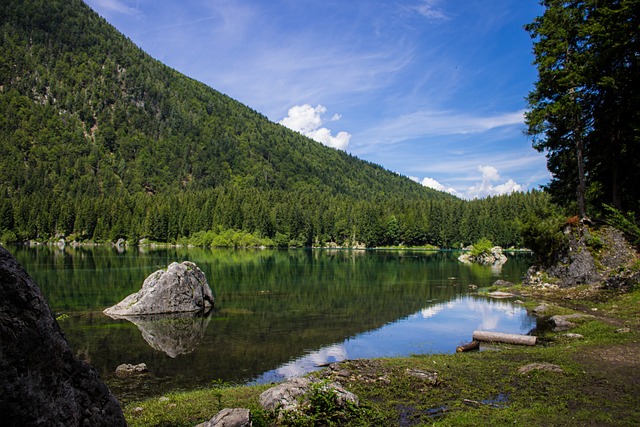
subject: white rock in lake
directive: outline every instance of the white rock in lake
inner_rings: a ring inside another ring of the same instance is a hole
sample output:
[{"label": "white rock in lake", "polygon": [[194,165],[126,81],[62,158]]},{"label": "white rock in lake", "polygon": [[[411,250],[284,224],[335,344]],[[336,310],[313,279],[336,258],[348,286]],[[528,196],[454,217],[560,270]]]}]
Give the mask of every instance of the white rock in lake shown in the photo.
[{"label": "white rock in lake", "polygon": [[140,291],[130,295],[117,304],[104,310],[104,313],[112,317],[151,314],[192,312],[205,311],[213,307],[214,299],[211,289],[203,272],[193,262],[185,261],[180,264],[176,262],[170,264],[166,270],[158,270],[146,278]]}]

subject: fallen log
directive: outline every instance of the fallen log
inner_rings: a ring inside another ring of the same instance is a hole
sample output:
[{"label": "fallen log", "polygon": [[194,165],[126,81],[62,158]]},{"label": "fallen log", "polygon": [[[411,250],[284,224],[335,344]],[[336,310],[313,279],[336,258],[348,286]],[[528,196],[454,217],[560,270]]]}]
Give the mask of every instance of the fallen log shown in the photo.
[{"label": "fallen log", "polygon": [[467,351],[478,350],[480,346],[480,342],[476,340],[474,340],[469,343],[459,346],[456,348],[456,352],[465,352]]},{"label": "fallen log", "polygon": [[506,343],[510,344],[525,345],[534,346],[536,343],[536,337],[527,335],[511,334],[497,332],[483,331],[477,331],[479,330],[473,332],[473,340],[481,341],[496,342]]}]

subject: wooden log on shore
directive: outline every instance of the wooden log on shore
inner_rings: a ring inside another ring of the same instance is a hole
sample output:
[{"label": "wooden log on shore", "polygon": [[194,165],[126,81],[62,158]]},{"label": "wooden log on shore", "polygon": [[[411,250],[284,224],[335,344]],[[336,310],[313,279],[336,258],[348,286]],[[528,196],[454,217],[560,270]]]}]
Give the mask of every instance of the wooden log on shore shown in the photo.
[{"label": "wooden log on shore", "polygon": [[497,332],[483,331],[478,330],[473,332],[473,340],[481,341],[496,342],[506,343],[510,344],[525,345],[534,346],[536,343],[536,337],[527,335],[511,334]]},{"label": "wooden log on shore", "polygon": [[463,352],[475,350],[478,350],[480,346],[480,342],[476,340],[474,340],[470,342],[470,343],[459,346],[456,348],[456,352]]}]

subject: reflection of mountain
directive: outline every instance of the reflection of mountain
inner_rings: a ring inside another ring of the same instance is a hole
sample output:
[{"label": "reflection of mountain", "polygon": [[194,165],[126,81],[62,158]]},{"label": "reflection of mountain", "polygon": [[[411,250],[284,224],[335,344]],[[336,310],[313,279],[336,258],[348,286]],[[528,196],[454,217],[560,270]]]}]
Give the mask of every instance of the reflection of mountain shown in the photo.
[{"label": "reflection of mountain", "polygon": [[151,347],[157,350],[162,351],[172,358],[182,354],[187,354],[193,352],[198,344],[204,336],[208,325],[210,321],[210,316],[206,314],[192,313],[175,313],[173,314],[159,314],[136,316],[131,316],[109,315],[115,319],[125,319],[131,322],[137,326],[141,332],[144,339]]},{"label": "reflection of mountain", "polygon": [[[18,248],[19,261],[30,271],[55,310],[71,315],[61,325],[73,347],[83,349],[107,382],[118,364],[144,362],[155,376],[166,381],[166,388],[191,388],[209,384],[213,379],[236,383],[251,380],[315,349],[323,348],[420,312],[420,316],[436,315],[440,305],[468,292],[470,282],[484,288],[497,279],[516,281],[528,268],[529,258],[511,258],[499,276],[493,276],[489,267],[480,275],[457,261],[457,253],[437,252],[286,250],[240,250],[183,248],[150,250],[146,255],[128,248],[122,256],[109,248],[80,249],[66,247],[62,257],[53,258],[48,248],[40,246],[37,250]],[[209,323],[195,350],[173,359],[151,348],[133,323],[113,320],[102,314],[102,309],[138,290],[143,280],[152,272],[172,261],[192,260],[200,267],[216,291],[216,310],[205,322]],[[155,384],[147,393],[158,394],[164,391]]]}]

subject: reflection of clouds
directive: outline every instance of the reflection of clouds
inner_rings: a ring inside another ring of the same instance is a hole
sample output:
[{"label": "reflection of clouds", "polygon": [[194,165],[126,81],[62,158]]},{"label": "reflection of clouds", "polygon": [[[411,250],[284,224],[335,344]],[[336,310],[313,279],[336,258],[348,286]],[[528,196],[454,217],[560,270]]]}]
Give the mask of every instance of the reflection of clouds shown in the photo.
[{"label": "reflection of clouds", "polygon": [[276,372],[286,378],[290,378],[302,375],[307,372],[309,372],[309,368],[315,367],[320,365],[345,360],[347,357],[347,351],[343,344],[338,344],[322,348],[321,349],[286,364],[277,369]]},{"label": "reflection of clouds", "polygon": [[276,369],[266,372],[252,382],[255,383],[261,383],[281,381],[292,378],[298,377],[317,369],[319,365],[324,365],[330,363],[342,361],[347,359],[347,350],[343,342],[342,344],[337,344],[322,348],[297,359],[288,362]]},{"label": "reflection of clouds", "polygon": [[466,300],[466,305],[468,310],[478,313],[480,315],[479,319],[478,328],[484,330],[492,330],[494,331],[500,328],[500,325],[503,320],[512,320],[518,315],[522,315],[522,308],[505,301],[490,300],[474,298],[470,298]]},{"label": "reflection of clouds", "polygon": [[419,312],[422,318],[427,319],[428,319],[436,315],[444,310],[445,308],[444,304],[439,304],[434,306],[425,308],[423,309]]},{"label": "reflection of clouds", "polygon": [[500,322],[500,320],[499,316],[487,314],[485,314],[482,319],[479,329],[484,330],[495,330],[497,329]]},{"label": "reflection of clouds", "polygon": [[348,358],[400,357],[414,354],[437,353],[453,353],[458,345],[471,339],[473,331],[477,329],[498,331],[508,333],[527,333],[534,322],[522,307],[503,300],[493,300],[472,296],[460,296],[451,300],[427,306],[408,316],[387,324],[377,329],[361,333],[342,342],[323,347],[282,365],[276,369],[266,372],[252,382],[263,383],[283,380],[313,371],[320,365],[344,360]]}]

